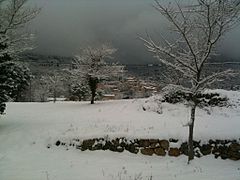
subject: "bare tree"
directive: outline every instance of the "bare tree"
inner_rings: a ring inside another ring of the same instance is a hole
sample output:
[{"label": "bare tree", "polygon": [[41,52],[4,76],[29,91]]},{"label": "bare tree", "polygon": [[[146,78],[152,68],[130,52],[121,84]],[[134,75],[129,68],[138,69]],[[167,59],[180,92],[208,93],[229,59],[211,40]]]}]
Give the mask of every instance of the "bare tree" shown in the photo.
[{"label": "bare tree", "polygon": [[102,80],[109,78],[113,76],[117,76],[118,74],[123,72],[123,66],[118,65],[115,63],[111,63],[106,61],[113,59],[113,55],[116,51],[117,50],[108,45],[104,44],[99,47],[93,48],[95,47],[88,47],[82,50],[80,54],[81,55],[76,56],[75,59],[74,63],[75,69],[74,68],[72,72],[79,80],[83,79],[87,80],[91,93],[91,104],[94,104],[94,101],[96,94],[97,87],[99,82]]},{"label": "bare tree", "polygon": [[204,92],[205,88],[217,81],[221,81],[224,77],[234,75],[233,71],[229,70],[213,73],[208,75],[203,72],[204,68],[211,59],[211,58],[215,53],[215,48],[217,44],[221,39],[230,29],[234,28],[239,21],[240,8],[239,1],[233,0],[201,0],[193,1],[194,3],[190,5],[189,4],[185,5],[177,3],[173,4],[163,5],[156,0],[154,7],[161,15],[167,19],[171,26],[171,31],[176,34],[177,39],[172,42],[167,38],[161,37],[162,42],[158,43],[149,36],[146,38],[141,38],[149,51],[152,52],[157,59],[164,64],[171,67],[180,73],[191,84],[187,85],[182,84],[178,85],[174,84],[170,84],[167,88],[169,90],[178,90],[191,95],[190,103],[191,111],[191,117],[188,124],[189,128],[188,151],[188,162],[194,158],[193,141],[193,134],[196,108],[200,105],[201,101],[198,99],[198,95]]},{"label": "bare tree", "polygon": [[2,56],[8,54],[8,56],[12,55],[16,55],[16,54],[32,48],[32,45],[30,45],[30,40],[34,37],[32,36],[34,35],[25,33],[22,28],[24,28],[26,24],[36,17],[36,15],[40,12],[40,8],[33,8],[26,5],[28,0],[0,0],[0,56]]}]

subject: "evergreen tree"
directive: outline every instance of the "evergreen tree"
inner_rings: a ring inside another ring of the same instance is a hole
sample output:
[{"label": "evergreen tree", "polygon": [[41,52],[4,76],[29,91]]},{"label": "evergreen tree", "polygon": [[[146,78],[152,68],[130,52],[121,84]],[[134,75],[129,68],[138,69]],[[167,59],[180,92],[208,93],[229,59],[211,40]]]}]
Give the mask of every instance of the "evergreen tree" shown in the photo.
[{"label": "evergreen tree", "polygon": [[72,86],[72,95],[77,96],[79,101],[83,101],[81,100],[85,101],[86,100],[88,95],[90,94],[89,91],[90,91],[88,85],[87,87],[85,83],[78,83]]},{"label": "evergreen tree", "polygon": [[6,107],[5,103],[10,99],[16,99],[19,95],[25,88],[27,86],[30,79],[30,74],[27,68],[16,61],[18,59],[16,55],[28,49],[32,48],[29,42],[33,35],[23,34],[22,28],[38,14],[39,9],[26,7],[27,0],[0,0],[0,114],[3,114]]}]

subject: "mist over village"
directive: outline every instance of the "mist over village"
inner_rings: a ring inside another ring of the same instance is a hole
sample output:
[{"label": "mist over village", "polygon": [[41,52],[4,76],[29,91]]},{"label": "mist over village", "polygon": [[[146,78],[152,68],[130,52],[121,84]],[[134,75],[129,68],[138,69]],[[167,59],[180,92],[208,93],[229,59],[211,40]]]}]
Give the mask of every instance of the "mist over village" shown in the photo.
[{"label": "mist over village", "polygon": [[94,180],[189,180],[194,178],[198,180],[236,180],[240,178],[240,50],[240,0],[184,0],[180,1],[162,0],[43,0],[0,0],[0,179],[7,180],[85,180],[89,179]]}]

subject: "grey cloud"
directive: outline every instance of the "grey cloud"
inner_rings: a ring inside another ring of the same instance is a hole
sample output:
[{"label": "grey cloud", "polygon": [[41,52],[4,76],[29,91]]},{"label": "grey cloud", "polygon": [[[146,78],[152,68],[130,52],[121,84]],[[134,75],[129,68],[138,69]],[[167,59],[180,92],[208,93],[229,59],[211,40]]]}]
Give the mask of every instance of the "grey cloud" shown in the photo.
[{"label": "grey cloud", "polygon": [[[160,32],[165,32],[167,25],[160,15],[152,6],[154,0],[67,0],[31,0],[44,8],[41,13],[29,28],[37,34],[37,47],[34,51],[40,53],[62,55],[67,56],[71,56],[77,53],[78,49],[87,45],[92,45],[106,41],[111,43],[118,49],[117,59],[122,62],[135,63],[150,62],[154,60],[150,54],[145,49],[142,44],[137,38],[137,34],[143,34],[144,36],[146,30],[150,33],[156,35]],[[237,48],[240,44],[240,27],[226,37],[220,49],[223,53],[236,58],[240,58],[240,53]]]}]

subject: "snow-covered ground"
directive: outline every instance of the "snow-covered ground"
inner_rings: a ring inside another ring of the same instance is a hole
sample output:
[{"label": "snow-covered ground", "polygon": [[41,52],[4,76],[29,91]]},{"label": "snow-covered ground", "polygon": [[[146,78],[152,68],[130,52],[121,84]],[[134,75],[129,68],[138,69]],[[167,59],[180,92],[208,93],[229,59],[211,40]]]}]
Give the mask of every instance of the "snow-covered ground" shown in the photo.
[{"label": "snow-covered ground", "polygon": [[[0,180],[78,180],[97,179],[101,180],[130,179],[134,179],[134,176],[142,173],[141,177],[148,177],[152,176],[154,180],[182,179],[186,180],[195,178],[197,180],[240,180],[240,161],[214,159],[213,155],[194,160],[191,165],[187,165],[187,158],[183,156],[176,158],[154,156],[150,157],[139,154],[135,155],[128,152],[121,153],[116,153],[108,151],[102,151],[94,152],[86,151],[82,152],[73,148],[67,150],[63,147],[57,147],[53,144],[58,140],[69,141],[74,138],[86,139],[93,137],[108,137],[112,138],[116,137],[139,138],[175,138],[186,141],[188,133],[188,128],[183,125],[187,123],[189,116],[189,109],[180,104],[172,105],[165,103],[162,106],[163,114],[158,114],[154,112],[143,111],[142,106],[146,99],[140,99],[136,100],[127,100],[98,102],[94,105],[91,105],[87,102],[76,103],[72,102],[48,103],[8,103],[6,115],[1,117],[0,124]],[[207,140],[211,138],[214,139],[240,139],[240,108],[239,104],[240,100],[240,92],[228,92],[231,102],[237,106],[226,108],[210,108],[210,116],[205,110],[198,110],[195,128],[195,139]],[[51,144],[51,148],[46,148]]]}]

